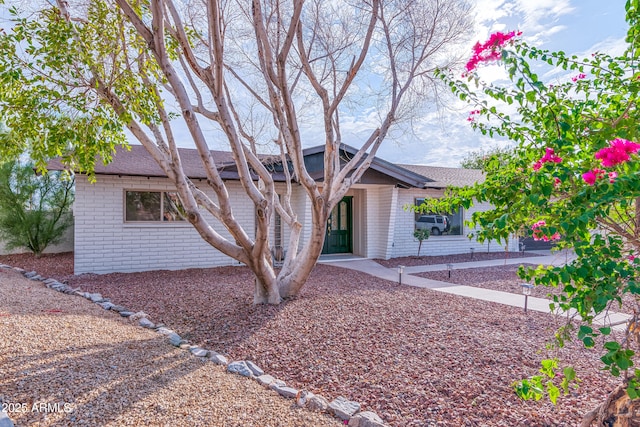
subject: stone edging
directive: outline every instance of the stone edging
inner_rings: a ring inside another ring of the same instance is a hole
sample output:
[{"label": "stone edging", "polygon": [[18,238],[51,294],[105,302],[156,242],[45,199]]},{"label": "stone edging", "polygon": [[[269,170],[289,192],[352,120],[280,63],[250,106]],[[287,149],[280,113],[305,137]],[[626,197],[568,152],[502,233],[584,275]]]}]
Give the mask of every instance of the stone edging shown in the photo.
[{"label": "stone edging", "polygon": [[[101,294],[95,293],[82,292],[79,288],[73,289],[68,285],[51,278],[44,278],[34,271],[28,272],[21,268],[0,264],[0,268],[11,269],[20,273],[28,279],[42,282],[46,287],[66,294],[80,296],[96,304],[105,310],[117,312],[121,316],[138,323],[140,327],[153,330],[167,338],[170,344],[189,352],[195,357],[209,360],[215,364],[225,366],[227,372],[237,374],[255,380],[264,387],[274,391],[284,398],[294,399],[297,406],[311,411],[324,412],[337,417],[350,427],[388,427],[377,414],[371,411],[360,412],[361,405],[340,396],[330,402],[324,397],[305,390],[300,390],[287,386],[285,382],[267,374],[254,363],[248,360],[231,362],[223,355],[211,350],[204,349],[183,339],[174,331],[161,324],[155,324],[148,319],[148,315],[143,312],[135,312],[124,307],[114,304],[107,298],[103,298]],[[0,411],[0,427],[14,427],[13,423],[4,411]]]}]

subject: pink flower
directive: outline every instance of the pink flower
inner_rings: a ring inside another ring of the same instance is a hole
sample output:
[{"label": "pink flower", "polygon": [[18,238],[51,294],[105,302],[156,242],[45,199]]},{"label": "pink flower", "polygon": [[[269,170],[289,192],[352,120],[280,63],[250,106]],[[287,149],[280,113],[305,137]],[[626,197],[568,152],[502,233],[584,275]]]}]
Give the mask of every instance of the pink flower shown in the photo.
[{"label": "pink flower", "polygon": [[463,75],[463,77],[467,75],[471,72],[476,69],[477,65],[482,62],[496,61],[502,59],[502,47],[513,38],[520,35],[521,32],[512,31],[508,33],[497,32],[491,35],[489,39],[484,43],[480,44],[478,41],[473,48],[473,55],[466,65],[466,71]]},{"label": "pink flower", "polygon": [[557,231],[552,236],[548,236],[543,233],[539,228],[547,225],[544,220],[540,220],[532,225],[531,228],[533,232],[532,236],[535,241],[539,241],[541,240],[546,242],[560,240],[561,236]]},{"label": "pink flower", "polygon": [[582,175],[583,180],[589,185],[594,185],[597,179],[602,178],[604,175],[604,171],[600,169],[596,168],[583,174]]},{"label": "pink flower", "polygon": [[545,226],[547,221],[541,220],[535,223],[531,226],[532,229],[536,229],[542,226]]},{"label": "pink flower", "polygon": [[618,175],[617,172],[613,171],[608,173],[609,181],[609,182],[613,184],[615,181]]},{"label": "pink flower", "polygon": [[576,81],[586,78],[586,74],[582,73],[581,73],[576,76],[572,77],[572,81],[574,82],[578,82]]},{"label": "pink flower", "polygon": [[544,163],[558,163],[562,162],[562,158],[556,155],[553,148],[546,148],[545,153],[539,160],[534,163],[533,168],[536,171],[542,167]]},{"label": "pink flower", "polygon": [[557,177],[554,177],[554,187],[559,187],[562,181]]},{"label": "pink flower", "polygon": [[471,122],[475,121],[475,116],[480,114],[480,110],[474,110],[470,112],[469,115],[467,119],[467,121]]},{"label": "pink flower", "polygon": [[640,149],[640,144],[620,138],[610,141],[609,147],[606,147],[598,151],[594,156],[601,161],[603,167],[612,167],[618,164],[628,161],[630,158],[630,154],[636,154]]}]

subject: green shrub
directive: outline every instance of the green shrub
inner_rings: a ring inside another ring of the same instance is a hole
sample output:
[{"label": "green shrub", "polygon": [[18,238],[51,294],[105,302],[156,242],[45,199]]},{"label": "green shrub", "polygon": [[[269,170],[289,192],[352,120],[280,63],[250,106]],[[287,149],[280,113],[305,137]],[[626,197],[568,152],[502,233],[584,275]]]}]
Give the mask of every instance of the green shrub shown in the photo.
[{"label": "green shrub", "polygon": [[413,234],[414,238],[416,238],[419,242],[418,252],[418,256],[420,256],[420,253],[422,242],[430,237],[430,231],[427,229],[416,229]]},{"label": "green shrub", "polygon": [[66,230],[72,223],[72,218],[69,212],[74,198],[73,189],[74,179],[59,172],[51,172],[41,175],[36,174],[31,164],[24,164],[14,161],[9,161],[0,165],[0,237],[4,242],[6,249],[24,248],[33,252],[38,258],[49,245],[59,243]]}]

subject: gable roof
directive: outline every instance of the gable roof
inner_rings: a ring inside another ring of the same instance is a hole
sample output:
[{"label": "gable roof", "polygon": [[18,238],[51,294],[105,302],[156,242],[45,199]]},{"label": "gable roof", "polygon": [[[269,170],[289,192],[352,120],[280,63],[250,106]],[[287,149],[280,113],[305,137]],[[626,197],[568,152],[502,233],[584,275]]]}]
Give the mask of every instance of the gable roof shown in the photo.
[{"label": "gable roof", "polygon": [[[459,186],[472,185],[485,179],[481,170],[418,165],[395,164],[374,156],[369,169],[361,179],[362,183],[380,183],[381,177],[386,177],[386,181],[393,181],[402,187],[413,188],[445,188],[449,186]],[[95,171],[96,175],[112,175],[162,177],[167,176],[143,146],[133,144],[128,147],[117,146],[112,162],[106,165],[96,160]],[[185,174],[192,179],[207,179],[198,151],[191,148],[178,148]],[[232,152],[211,150],[211,154],[223,179],[239,179]],[[325,147],[321,145],[304,149],[303,154],[310,173],[314,179],[322,180],[323,155]],[[340,147],[342,162],[346,163],[358,150],[343,143]],[[59,158],[51,160],[48,164],[49,170],[61,170],[66,169]],[[262,160],[270,164],[280,163],[279,158],[263,154]],[[274,172],[275,181],[283,181],[285,177],[283,172]]]},{"label": "gable roof", "polygon": [[470,186],[476,183],[483,182],[485,178],[484,173],[478,169],[471,169],[444,167],[420,165],[411,165],[403,164],[399,166],[430,179],[424,185],[429,188],[445,188],[451,186]]},{"label": "gable roof", "polygon": [[[366,184],[367,178],[365,175],[370,171],[374,171],[392,178],[402,185],[408,187],[424,188],[425,182],[431,180],[420,174],[395,164],[389,162],[378,157],[374,157],[368,170],[363,176],[361,181]],[[309,160],[315,156],[323,155],[325,148],[324,145],[307,148],[302,151],[309,170]],[[340,148],[341,163],[346,163],[356,154],[358,150],[351,146],[341,143]],[[315,170],[310,170],[310,174],[316,179],[322,179],[322,171]],[[366,154],[363,159],[367,156]]]}]

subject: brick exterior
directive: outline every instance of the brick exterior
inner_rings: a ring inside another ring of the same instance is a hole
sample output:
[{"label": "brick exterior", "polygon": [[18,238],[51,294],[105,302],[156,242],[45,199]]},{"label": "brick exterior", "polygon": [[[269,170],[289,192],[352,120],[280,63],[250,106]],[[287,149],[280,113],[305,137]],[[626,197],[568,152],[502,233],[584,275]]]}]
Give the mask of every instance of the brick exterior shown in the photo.
[{"label": "brick exterior", "polygon": [[[410,190],[400,189],[396,211],[394,242],[390,257],[397,257],[417,255],[419,243],[413,236],[415,225],[415,214],[403,208],[408,204],[414,204],[416,198],[433,197],[441,196],[442,192],[438,190]],[[482,244],[473,239],[467,237],[473,230],[465,226],[462,235],[448,236],[450,235],[431,236],[423,242],[420,255],[442,255],[462,253],[469,253],[471,247],[477,252],[489,250],[493,252],[505,250],[505,244],[500,245],[494,241]],[[474,211],[483,211],[489,209],[490,205],[485,203],[473,206],[469,209],[463,211],[464,221],[469,220]],[[508,251],[518,252],[518,239],[510,239]]]},{"label": "brick exterior", "polygon": [[[173,191],[175,187],[165,178],[156,178],[98,175],[96,184],[90,184],[84,176],[78,176],[76,180],[76,199],[74,207],[75,225],[75,274],[90,273],[130,272],[163,269],[178,269],[235,265],[239,263],[224,255],[206,243],[188,222],[148,223],[124,223],[124,190]],[[413,238],[414,214],[404,209],[404,205],[414,203],[415,197],[436,196],[441,195],[441,190],[407,190],[388,185],[365,185],[359,184],[347,194],[353,196],[353,229],[354,253],[360,256],[386,259],[417,254],[418,241]],[[439,255],[468,252],[471,247],[477,250],[503,251],[504,247],[495,243],[482,245],[466,237],[470,231],[466,227],[462,236],[432,236],[423,243],[421,255]],[[254,229],[254,207],[238,182],[227,181],[235,216],[251,235]],[[302,189],[293,187],[292,205],[303,225],[311,223],[310,203]],[[228,231],[212,218],[212,226],[224,236],[229,237]],[[283,222],[283,246],[287,249],[290,232]],[[480,205],[464,212],[465,220],[477,209],[487,209],[489,205]],[[300,245],[308,239],[310,227],[305,226],[302,233]],[[510,251],[517,251],[517,240],[510,242]]]},{"label": "brick exterior", "polygon": [[[231,265],[239,263],[224,255],[205,242],[188,222],[148,223],[124,223],[124,190],[172,191],[175,187],[165,178],[155,178],[99,175],[95,184],[90,184],[84,176],[78,176],[76,180],[76,199],[74,207],[75,221],[75,274],[143,271],[161,269],[177,269]],[[228,185],[236,218],[251,232],[254,226],[254,208],[238,182],[230,182]],[[224,236],[229,236],[228,232],[215,220],[211,218],[213,227]]]}]

